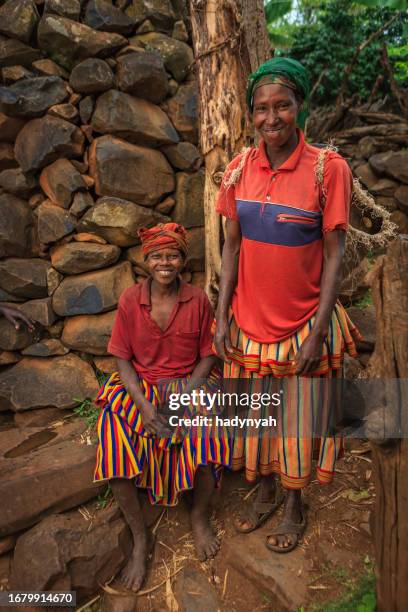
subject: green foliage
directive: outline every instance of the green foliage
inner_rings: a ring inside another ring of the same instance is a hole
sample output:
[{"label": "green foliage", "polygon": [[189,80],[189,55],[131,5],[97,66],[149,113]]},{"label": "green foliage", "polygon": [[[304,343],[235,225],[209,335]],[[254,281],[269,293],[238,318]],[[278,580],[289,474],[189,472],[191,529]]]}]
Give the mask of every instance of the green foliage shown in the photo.
[{"label": "green foliage", "polygon": [[106,488],[103,493],[99,494],[97,498],[96,504],[96,508],[97,510],[101,510],[107,507],[111,500],[113,496],[112,490],[111,489],[109,485],[107,485]]},{"label": "green foliage", "polygon": [[286,19],[292,8],[293,0],[268,0],[265,4],[265,13],[269,38],[273,47],[282,48],[287,48],[293,43],[289,30],[288,23]]},{"label": "green foliage", "polygon": [[392,46],[388,48],[388,55],[390,59],[393,63],[394,71],[394,75],[398,83],[402,87],[408,87],[408,44],[398,46]]},{"label": "green foliage", "polygon": [[334,601],[330,602],[326,602],[322,605],[317,604],[311,607],[312,612],[375,612],[376,608],[375,576],[371,562],[368,558],[365,569],[361,575],[349,578],[346,570],[342,571],[338,576],[332,574],[332,578],[336,579],[340,584],[344,586],[345,594]]},{"label": "green foliage", "polygon": [[[314,104],[327,105],[335,101],[342,79],[345,67],[349,65],[358,46],[366,40],[373,33],[379,30],[396,12],[384,4],[390,5],[391,0],[385,3],[376,2],[377,8],[369,8],[347,0],[300,0],[298,6],[298,20],[296,26],[292,31],[293,45],[286,54],[299,60],[307,67],[313,85],[324,70],[324,75],[314,95]],[[378,75],[384,73],[380,60],[380,49],[384,42],[393,50],[401,48],[403,55],[404,27],[407,23],[408,15],[402,12],[386,31],[363,50],[357,58],[348,82],[348,97],[357,94],[363,102],[369,97]],[[404,77],[406,66],[397,65],[398,76]],[[389,84],[385,78],[380,94],[389,92]],[[392,62],[404,62],[405,54],[398,58],[393,55]]]},{"label": "green foliage", "polygon": [[372,305],[373,303],[372,295],[370,290],[368,290],[361,298],[354,303],[355,306],[361,309],[364,309]]},{"label": "green foliage", "polygon": [[89,428],[93,428],[97,421],[100,411],[89,397],[83,400],[76,398],[73,399],[79,404],[74,409],[74,413],[79,416],[85,419],[86,423]]}]

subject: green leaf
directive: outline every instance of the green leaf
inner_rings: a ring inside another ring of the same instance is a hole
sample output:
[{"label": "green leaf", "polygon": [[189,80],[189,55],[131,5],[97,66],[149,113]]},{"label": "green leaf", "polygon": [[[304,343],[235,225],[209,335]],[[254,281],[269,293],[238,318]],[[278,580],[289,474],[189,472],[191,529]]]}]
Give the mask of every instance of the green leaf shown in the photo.
[{"label": "green leaf", "polygon": [[265,13],[267,24],[272,23],[288,14],[292,8],[292,0],[269,0],[265,6]]},{"label": "green leaf", "polygon": [[288,48],[292,45],[293,39],[289,36],[278,32],[272,28],[268,27],[268,31],[269,39],[271,43],[274,47],[284,48]]}]

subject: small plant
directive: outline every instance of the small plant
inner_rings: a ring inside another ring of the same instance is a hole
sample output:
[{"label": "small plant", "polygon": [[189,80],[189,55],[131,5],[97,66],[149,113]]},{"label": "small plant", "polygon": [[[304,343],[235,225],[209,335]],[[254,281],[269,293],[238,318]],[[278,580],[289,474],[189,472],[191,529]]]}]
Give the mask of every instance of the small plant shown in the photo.
[{"label": "small plant", "polygon": [[83,400],[77,398],[73,398],[78,404],[74,409],[74,413],[84,419],[85,419],[86,423],[89,428],[93,428],[96,424],[100,411],[100,410],[93,402],[89,397]]},{"label": "small plant", "polygon": [[370,290],[368,290],[360,299],[356,301],[354,305],[360,309],[364,309],[372,305],[373,303],[372,295]]},{"label": "small plant", "polygon": [[109,485],[108,484],[104,492],[98,495],[96,503],[96,509],[98,510],[102,510],[106,508],[109,504],[111,500],[113,497],[112,491]]}]

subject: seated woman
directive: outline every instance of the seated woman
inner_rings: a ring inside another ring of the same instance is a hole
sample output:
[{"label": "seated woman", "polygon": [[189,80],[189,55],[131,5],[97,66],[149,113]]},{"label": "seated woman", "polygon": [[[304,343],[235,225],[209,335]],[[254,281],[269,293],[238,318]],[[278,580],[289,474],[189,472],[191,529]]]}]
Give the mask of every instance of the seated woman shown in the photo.
[{"label": "seated woman", "polygon": [[[214,488],[219,482],[223,465],[230,465],[230,452],[227,435],[221,430],[192,428],[182,435],[177,430],[172,434],[163,415],[158,414],[158,408],[166,406],[170,393],[189,392],[206,380],[206,388],[216,388],[221,378],[211,349],[212,341],[211,328],[213,312],[206,294],[199,288],[185,283],[179,277],[187,255],[186,230],[175,222],[140,231],[143,253],[151,276],[147,280],[128,289],[122,294],[108,349],[117,359],[118,371],[111,376],[100,390],[96,402],[102,409],[98,422],[99,443],[94,481],[109,480],[114,495],[132,532],[134,545],[132,556],[121,574],[126,587],[138,591],[144,579],[150,544],[139,501],[137,487],[147,489],[150,503],[172,506],[177,504],[180,492],[194,488],[191,522],[198,557],[202,560],[213,557],[218,551],[219,543],[209,524],[209,507]],[[206,408],[191,405],[187,411],[190,416]]]}]

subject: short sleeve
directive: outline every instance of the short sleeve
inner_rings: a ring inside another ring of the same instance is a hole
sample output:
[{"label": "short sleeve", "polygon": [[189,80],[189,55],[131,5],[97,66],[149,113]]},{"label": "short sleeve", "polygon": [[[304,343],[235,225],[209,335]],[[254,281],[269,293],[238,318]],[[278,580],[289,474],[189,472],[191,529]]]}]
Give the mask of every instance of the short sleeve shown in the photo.
[{"label": "short sleeve", "polygon": [[227,185],[227,183],[232,171],[236,168],[241,160],[242,156],[241,154],[233,159],[227,167],[224,174],[220,189],[218,193],[216,204],[216,212],[227,218],[234,220],[238,220],[236,207],[235,184]]},{"label": "short sleeve", "polygon": [[206,294],[203,293],[202,307],[201,311],[200,332],[200,347],[199,345],[200,358],[202,358],[213,355],[212,348],[213,337],[211,329],[214,317],[214,313],[208,298]]},{"label": "short sleeve", "polygon": [[338,155],[328,158],[325,163],[324,183],[326,198],[323,214],[323,231],[324,233],[338,229],[347,230],[349,225],[349,215],[353,184],[353,179],[351,171],[346,161]]},{"label": "short sleeve", "polygon": [[114,323],[110,340],[108,344],[108,352],[116,357],[130,361],[133,357],[133,352],[131,346],[129,334],[129,328],[127,322],[126,310],[121,300],[120,300]]}]

